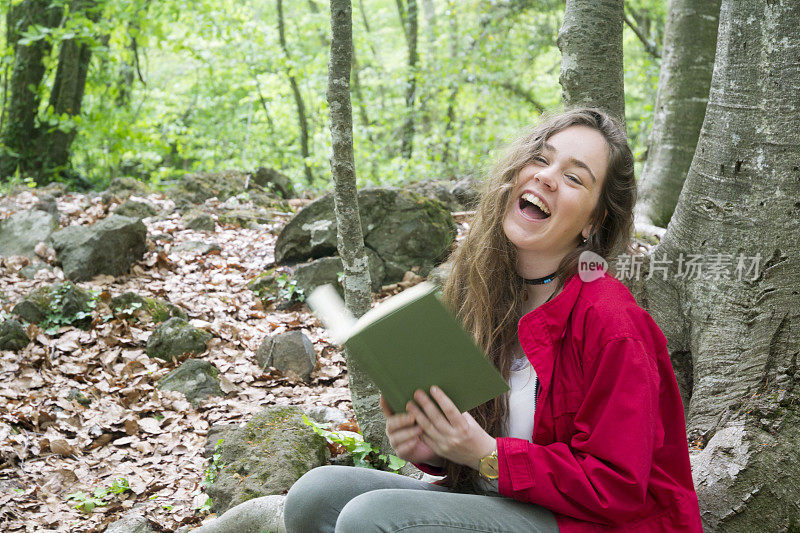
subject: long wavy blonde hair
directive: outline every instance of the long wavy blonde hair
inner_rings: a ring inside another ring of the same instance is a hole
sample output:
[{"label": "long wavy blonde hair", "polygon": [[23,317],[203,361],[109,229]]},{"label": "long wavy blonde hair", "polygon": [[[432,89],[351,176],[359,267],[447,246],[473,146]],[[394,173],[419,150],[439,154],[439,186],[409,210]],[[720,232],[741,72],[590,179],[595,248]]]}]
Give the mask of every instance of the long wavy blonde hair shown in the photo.
[{"label": "long wavy blonde hair", "polygon": [[[484,182],[477,211],[468,234],[448,260],[449,275],[443,286],[443,300],[474,338],[505,379],[509,378],[512,350],[517,342],[517,323],[522,314],[523,281],[516,271],[517,252],[515,247],[507,238],[503,229],[503,219],[513,201],[511,194],[520,171],[542,153],[544,141],[565,128],[576,125],[587,126],[600,132],[606,141],[610,158],[598,203],[590,217],[593,232],[584,244],[579,234],[575,236],[576,248],[563,258],[557,269],[557,286],[559,290],[570,275],[577,272],[578,256],[587,249],[604,257],[609,263],[629,246],[633,228],[633,210],[636,200],[634,161],[628,145],[625,130],[605,112],[592,108],[575,108],[555,114],[546,114],[538,125],[511,143]],[[475,420],[492,436],[500,436],[508,408],[507,395],[501,396],[470,411]],[[445,468],[451,487],[458,489],[472,488],[477,478],[477,472],[468,467],[447,461]]]}]

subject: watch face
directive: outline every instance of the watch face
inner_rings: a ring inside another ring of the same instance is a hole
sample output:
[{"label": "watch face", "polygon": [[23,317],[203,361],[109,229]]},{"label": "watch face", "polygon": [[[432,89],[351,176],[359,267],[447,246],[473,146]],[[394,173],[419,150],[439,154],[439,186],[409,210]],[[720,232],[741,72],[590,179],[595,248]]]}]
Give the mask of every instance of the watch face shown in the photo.
[{"label": "watch face", "polygon": [[490,456],[483,459],[480,466],[480,474],[485,478],[491,480],[497,479],[499,475],[498,458]]}]

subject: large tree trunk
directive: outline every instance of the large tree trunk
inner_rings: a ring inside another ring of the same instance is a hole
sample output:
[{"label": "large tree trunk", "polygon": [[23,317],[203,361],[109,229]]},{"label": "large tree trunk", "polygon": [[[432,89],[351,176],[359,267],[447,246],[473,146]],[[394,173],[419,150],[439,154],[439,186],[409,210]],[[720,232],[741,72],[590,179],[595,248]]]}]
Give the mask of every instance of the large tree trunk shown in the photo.
[{"label": "large tree trunk", "polygon": [[[91,47],[75,39],[62,40],[59,52],[59,60],[49,102],[55,114],[60,117],[65,116],[70,118],[80,115],[91,54]],[[56,169],[68,167],[70,159],[70,146],[77,132],[74,127],[66,130],[59,128],[41,134],[38,148],[41,154],[41,170],[43,175],[51,175]],[[70,7],[70,13],[81,13],[94,23],[100,17],[97,0],[72,0]]]},{"label": "large tree trunk", "polygon": [[637,208],[637,220],[665,228],[671,218],[692,159],[704,117],[713,68],[719,21],[720,0],[709,0],[698,2],[691,0],[671,0],[665,28],[665,37],[653,123],[648,141],[647,159],[639,183],[640,199]]},{"label": "large tree trunk", "polygon": [[622,0],[567,0],[563,23],[557,38],[557,43],[562,55],[560,81],[565,107],[588,106],[604,109],[624,124],[625,113],[622,34],[624,13]]},{"label": "large tree trunk", "polygon": [[[344,289],[346,307],[357,317],[363,315],[371,306],[370,275],[368,269],[358,206],[353,147],[353,133],[350,85],[352,39],[351,0],[330,0],[332,36],[328,78],[327,98],[331,115],[330,123],[332,143],[331,169],[334,182],[334,196],[337,225],[337,248],[344,267]],[[384,431],[385,420],[379,408],[379,391],[360,368],[355,360],[345,351],[352,402],[359,425],[366,440],[370,443],[387,445]]]},{"label": "large tree trunk", "polygon": [[11,8],[7,16],[9,43],[14,50],[14,64],[11,75],[10,94],[6,120],[2,134],[2,144],[5,148],[0,151],[0,180],[12,176],[18,167],[22,175],[36,170],[38,157],[35,143],[39,133],[36,125],[36,118],[40,101],[37,88],[42,81],[45,72],[44,57],[50,53],[51,47],[46,39],[39,39],[26,44],[18,44],[20,36],[32,26],[37,25],[49,28],[57,25],[62,9],[52,8],[50,0],[26,0]]},{"label": "large tree trunk", "polygon": [[[797,444],[800,440],[800,369],[798,365],[800,346],[800,243],[797,239],[800,191],[800,3],[794,1],[752,0],[725,0],[722,5],[714,70],[706,112],[695,154],[669,228],[650,258],[673,261],[665,273],[645,265],[642,280],[632,287],[641,304],[646,305],[668,339],[668,346],[687,402],[689,439],[697,445],[692,452],[693,471],[706,532],[796,531],[800,514],[800,468],[797,461]],[[677,279],[678,268],[685,272],[690,254],[698,254],[706,280],[692,274]],[[717,277],[713,265],[718,262],[728,270]]]},{"label": "large tree trunk", "polygon": [[405,100],[406,104],[406,117],[403,123],[401,135],[401,154],[406,159],[411,159],[413,152],[413,147],[415,128],[415,103],[417,84],[417,73],[418,53],[417,49],[418,35],[418,9],[416,0],[407,0],[407,5],[404,5],[403,0],[396,0],[401,21],[406,39],[408,51],[408,76],[406,84]]},{"label": "large tree trunk", "polygon": [[[310,154],[308,137],[309,137],[307,120],[304,101],[301,94],[297,80],[293,73],[293,69],[287,67],[287,75],[296,105],[300,132],[301,152],[303,159],[304,171],[306,179],[310,185],[313,181],[313,175],[309,166],[308,161]],[[282,0],[277,0],[279,38],[280,44],[286,58],[287,62],[291,63],[291,57],[286,43],[284,17],[283,12],[283,4]]]}]

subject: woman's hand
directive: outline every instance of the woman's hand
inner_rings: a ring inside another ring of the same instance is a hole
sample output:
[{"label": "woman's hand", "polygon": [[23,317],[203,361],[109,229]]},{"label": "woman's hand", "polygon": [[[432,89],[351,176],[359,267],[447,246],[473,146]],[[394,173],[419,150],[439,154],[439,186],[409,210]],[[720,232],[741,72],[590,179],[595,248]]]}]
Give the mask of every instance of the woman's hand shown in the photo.
[{"label": "woman's hand", "polygon": [[468,412],[461,413],[455,405],[439,388],[434,386],[430,388],[433,400],[421,390],[416,391],[414,397],[416,403],[408,401],[407,410],[423,431],[421,441],[440,456],[457,463],[468,466],[477,470],[481,459],[496,449],[496,440],[483,429]]},{"label": "woman's hand", "polygon": [[414,463],[424,463],[440,467],[444,462],[431,448],[420,440],[422,430],[415,422],[413,417],[409,413],[394,414],[382,395],[379,403],[387,419],[386,428],[386,434],[392,447],[399,458]]}]

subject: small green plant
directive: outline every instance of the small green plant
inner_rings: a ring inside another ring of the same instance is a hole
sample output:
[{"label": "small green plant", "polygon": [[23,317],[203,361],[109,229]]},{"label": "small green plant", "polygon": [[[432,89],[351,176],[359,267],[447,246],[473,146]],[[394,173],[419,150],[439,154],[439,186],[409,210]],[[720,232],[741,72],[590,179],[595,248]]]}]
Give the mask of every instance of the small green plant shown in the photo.
[{"label": "small green plant", "polygon": [[70,315],[66,315],[62,314],[64,299],[70,291],[74,290],[74,285],[68,282],[62,284],[53,291],[49,302],[47,315],[41,325],[47,335],[53,335],[63,326],[74,324],[83,321],[92,316],[92,311],[96,308],[99,297],[100,291],[91,291],[91,299],[85,304],[89,311],[82,310]]},{"label": "small green plant", "polygon": [[284,272],[277,276],[275,281],[278,288],[278,296],[288,301],[294,300],[302,302],[306,299],[302,289],[297,288],[296,284],[296,280],[290,280],[288,274]]},{"label": "small green plant", "polygon": [[125,477],[115,477],[110,487],[98,487],[89,495],[82,491],[78,491],[67,495],[65,499],[77,502],[75,508],[90,515],[96,507],[101,507],[107,505],[106,499],[109,495],[113,497],[131,490],[129,483]]},{"label": "small green plant", "polygon": [[[213,484],[218,473],[225,467],[225,463],[221,459],[221,449],[224,439],[219,439],[214,446],[214,452],[210,460],[209,465],[204,472],[204,477],[194,495],[201,493],[204,489]],[[203,513],[210,512],[213,499],[208,495],[204,503],[195,508],[196,512]]]},{"label": "small green plant", "polygon": [[355,466],[374,469],[386,470],[396,472],[405,465],[406,461],[392,454],[381,454],[379,448],[365,441],[361,435],[353,432],[344,433],[329,429],[332,423],[317,423],[303,414],[302,421],[309,426],[318,434],[323,437],[330,443],[338,444],[344,447],[353,457]]}]

